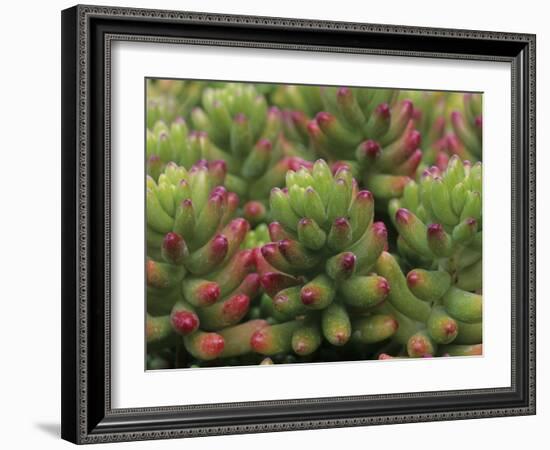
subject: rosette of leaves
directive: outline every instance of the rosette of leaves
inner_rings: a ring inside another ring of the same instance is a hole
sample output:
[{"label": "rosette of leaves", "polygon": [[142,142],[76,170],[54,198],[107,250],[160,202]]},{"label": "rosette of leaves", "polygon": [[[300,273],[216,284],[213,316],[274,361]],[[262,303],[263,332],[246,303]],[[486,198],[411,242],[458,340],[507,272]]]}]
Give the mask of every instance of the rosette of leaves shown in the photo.
[{"label": "rosette of leaves", "polygon": [[459,143],[454,143],[456,147],[455,151],[462,159],[466,159],[473,162],[482,160],[482,98],[481,94],[467,93],[462,95],[463,103],[462,111],[456,110],[451,113],[451,124]]},{"label": "rosette of leaves", "polygon": [[[147,131],[146,153],[147,159],[147,174],[156,181],[169,163],[174,163],[179,166],[189,168],[203,160],[209,161],[212,166],[216,165],[226,173],[224,177],[224,186],[229,190],[236,187],[245,198],[262,196],[248,193],[246,183],[238,180],[233,174],[227,173],[229,169],[236,170],[238,163],[215,145],[210,140],[206,132],[198,131],[189,131],[186,121],[179,117],[168,126],[164,121],[157,121],[152,129]],[[270,170],[264,173],[261,183],[281,183],[280,173],[292,168],[311,165],[312,164],[297,157],[282,157]],[[266,215],[266,206],[264,201],[247,201],[240,212],[252,223],[259,223]],[[262,138],[251,151],[255,155],[262,154],[266,155],[272,152],[272,142]],[[272,157],[276,159],[279,156],[273,153]],[[265,194],[266,188],[261,191]]]},{"label": "rosette of leaves", "polygon": [[366,351],[369,346],[386,340],[396,332],[397,324],[392,315],[372,313],[373,309],[385,300],[390,288],[385,278],[373,273],[373,267],[387,244],[387,233],[383,222],[373,222],[374,198],[369,191],[359,189],[349,169],[341,168],[333,175],[325,160],[318,160],[310,170],[304,168],[287,172],[285,189],[273,188],[270,198],[271,215],[276,220],[270,224],[269,230],[272,241],[255,251],[257,270],[261,277],[261,283],[267,295],[266,309],[271,311],[271,324],[254,333],[251,339],[251,350],[266,356],[294,355],[304,357],[327,348],[359,346],[359,353]]},{"label": "rosette of leaves", "polygon": [[[451,156],[456,155],[463,160],[468,160],[472,162],[480,161],[482,157],[482,99],[481,94],[474,94],[470,93],[464,94],[450,93],[446,95],[447,99],[445,110],[446,117],[450,117],[450,130],[446,130],[445,134],[435,141],[426,142],[425,138],[428,134],[423,131],[424,151],[423,163],[421,169],[434,164],[441,170],[445,170]],[[430,108],[424,107],[421,111],[430,111]]]},{"label": "rosette of leaves", "polygon": [[387,279],[391,287],[387,302],[379,310],[395,315],[399,325],[390,353],[415,357],[441,355],[468,355],[481,353],[482,341],[482,167],[480,162],[473,165],[454,156],[450,159],[447,169],[442,172],[435,166],[424,172],[419,182],[412,181],[407,184],[402,199],[393,199],[389,206],[391,216],[398,232],[397,247],[400,258],[384,251],[376,263],[376,271]]},{"label": "rosette of leaves", "polygon": [[260,223],[266,219],[266,203],[271,187],[283,185],[287,169],[295,169],[307,164],[305,160],[311,157],[308,152],[290,144],[281,133],[282,115],[278,108],[268,106],[265,96],[258,92],[253,84],[229,83],[222,88],[208,88],[204,90],[200,107],[194,108],[191,114],[192,129],[206,132],[211,143],[210,155],[202,155],[207,159],[218,159],[226,162],[228,170],[226,186],[230,191],[235,192],[244,200],[243,215],[253,223]]},{"label": "rosette of leaves", "polygon": [[227,165],[223,159],[225,155],[210,142],[206,133],[189,131],[186,121],[181,117],[177,117],[171,123],[160,120],[156,121],[151,128],[147,130],[146,142],[147,174],[157,180],[168,164],[173,163],[188,169],[202,160],[215,161],[226,169]]},{"label": "rosette of leaves", "polygon": [[203,89],[209,84],[202,81],[162,79],[147,79],[147,128],[152,129],[155,123],[161,120],[170,123],[178,117],[187,117],[192,108],[199,103]]},{"label": "rosette of leaves", "polygon": [[413,103],[413,118],[416,128],[421,132],[423,146],[429,148],[435,142],[443,137],[447,124],[446,120],[448,107],[450,103],[452,94],[441,91],[401,91],[399,98],[403,100],[410,99]]},{"label": "rosette of leaves", "polygon": [[448,124],[448,111],[450,106],[455,102],[453,94],[441,91],[401,91],[399,98],[403,100],[410,99],[414,106],[412,115],[416,129],[419,131],[422,138],[422,147],[423,151],[421,164],[419,165],[420,170],[429,166],[436,165],[444,169],[445,168],[449,158],[447,149],[446,132]]},{"label": "rosette of leaves", "polygon": [[337,87],[321,87],[319,91],[322,107],[310,121],[308,114],[302,114],[299,109],[286,114],[292,124],[286,126],[288,136],[300,136],[307,135],[309,146],[330,163],[345,161],[351,168],[362,184],[371,191],[377,200],[384,201],[401,196],[404,185],[416,174],[416,170],[422,159],[422,152],[420,148],[421,134],[415,127],[413,104],[410,100],[398,100],[399,91],[391,89],[382,89]]},{"label": "rosette of leaves", "polygon": [[264,325],[264,320],[246,325],[242,322],[259,290],[259,277],[254,271],[253,250],[241,248],[250,226],[243,218],[231,219],[238,204],[238,197],[223,187],[225,173],[216,165],[201,161],[189,170],[170,162],[157,181],[147,177],[147,260],[146,264],[147,298],[146,336],[150,368],[166,366],[166,354],[173,355],[172,365],[181,366],[223,358],[228,358],[241,351],[244,332],[251,334],[255,327]]},{"label": "rosette of leaves", "polygon": [[319,111],[323,110],[323,104],[321,96],[321,87],[317,86],[297,85],[280,85],[271,96],[271,101],[282,110],[282,121],[284,134],[293,144],[303,149],[307,149],[316,153],[310,140],[308,130],[308,124],[315,116]]},{"label": "rosette of leaves", "polygon": [[309,85],[289,85],[279,85],[276,90],[272,92],[271,97],[272,102],[283,110],[292,111],[297,111],[305,115],[306,117],[311,118],[324,107],[321,97],[321,91],[322,87]]}]

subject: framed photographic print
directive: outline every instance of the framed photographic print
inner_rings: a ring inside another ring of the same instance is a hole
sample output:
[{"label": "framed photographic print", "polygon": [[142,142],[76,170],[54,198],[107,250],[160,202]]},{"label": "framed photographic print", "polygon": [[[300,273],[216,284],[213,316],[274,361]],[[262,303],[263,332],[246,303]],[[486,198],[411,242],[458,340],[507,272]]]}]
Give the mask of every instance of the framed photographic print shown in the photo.
[{"label": "framed photographic print", "polygon": [[76,6],[62,12],[62,174],[63,178],[62,437],[76,443],[88,443],[535,414],[535,35],[89,6]]}]

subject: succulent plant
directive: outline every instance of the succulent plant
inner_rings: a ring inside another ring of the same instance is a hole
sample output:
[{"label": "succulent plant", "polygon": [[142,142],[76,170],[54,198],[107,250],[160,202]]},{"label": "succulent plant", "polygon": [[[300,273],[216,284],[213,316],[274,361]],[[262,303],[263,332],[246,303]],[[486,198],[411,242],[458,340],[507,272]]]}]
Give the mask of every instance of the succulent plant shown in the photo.
[{"label": "succulent plant", "polygon": [[[397,240],[398,259],[386,251],[381,255],[375,266],[377,272],[386,278],[391,288],[387,302],[379,310],[394,315],[400,325],[394,340],[405,347],[396,350],[413,357],[441,354],[477,354],[481,353],[482,329],[482,211],[481,202],[482,182],[481,163],[472,164],[453,155],[444,173],[435,166],[425,171],[419,183],[411,181],[406,185],[403,198],[390,201],[389,209],[399,236]],[[403,268],[415,267],[404,276]],[[470,348],[460,346],[475,346]]]},{"label": "succulent plant", "polygon": [[239,323],[246,314],[259,289],[259,276],[253,272],[254,264],[252,249],[240,249],[249,230],[249,224],[242,218],[231,219],[239,199],[222,187],[224,174],[217,165],[202,161],[188,170],[171,162],[159,177],[158,183],[149,177],[147,181],[147,236],[148,256],[146,266],[147,290],[147,313],[146,330],[148,349],[164,348],[183,344],[189,356],[204,361],[231,354],[233,343],[225,343],[224,334],[218,331]]},{"label": "succulent plant", "polygon": [[254,85],[228,83],[224,88],[208,88],[203,91],[202,106],[194,108],[191,114],[191,122],[194,130],[205,132],[215,148],[215,156],[210,151],[212,158],[226,161],[228,169],[226,184],[228,189],[238,194],[246,203],[243,208],[243,214],[250,221],[256,223],[264,221],[266,217],[265,201],[268,197],[271,187],[282,185],[287,170],[296,169],[303,165],[307,165],[306,160],[312,156],[303,149],[290,145],[281,132],[282,115],[277,107],[269,107],[264,96],[258,92]]},{"label": "succulent plant", "polygon": [[222,88],[207,87],[202,92],[202,107],[195,106],[190,114],[191,120],[186,120],[180,116],[174,118],[172,122],[161,120],[152,123],[147,132],[147,164],[148,174],[156,179],[169,161],[188,168],[200,160],[215,161],[223,161],[227,168],[225,186],[229,191],[237,193],[243,201],[241,214],[253,224],[261,223],[267,216],[266,202],[271,187],[283,184],[286,170],[296,169],[304,165],[311,165],[304,159],[311,156],[306,151],[290,144],[281,133],[281,112],[276,108],[268,108],[265,97],[256,91],[254,85],[230,84]]},{"label": "succulent plant", "polygon": [[176,117],[172,122],[167,124],[165,121],[161,120],[155,122],[152,127],[147,130],[146,145],[147,169],[147,174],[157,181],[159,177],[169,163],[174,163],[179,166],[189,169],[195,164],[202,160],[220,161],[226,171],[226,163],[218,156],[222,156],[212,144],[204,133],[190,132],[186,122],[182,117]]},{"label": "succulent plant", "polygon": [[147,79],[147,125],[149,129],[153,128],[154,124],[161,120],[170,123],[178,117],[186,117],[194,106],[196,106],[200,100],[202,92],[206,85],[203,81],[195,81],[164,79]]},{"label": "succulent plant", "polygon": [[[446,121],[450,124],[443,127],[444,134],[427,132],[422,122],[417,123],[422,133],[424,144],[423,163],[420,167],[421,171],[427,167],[434,165],[441,170],[445,170],[450,158],[454,155],[471,162],[476,162],[482,160],[482,127],[481,94],[466,93],[468,94],[446,93],[444,102],[437,104],[437,111],[444,109],[444,117],[450,119]],[[431,111],[435,105],[427,105],[420,106],[419,111]],[[440,116],[433,123],[438,130],[442,117]],[[426,102],[434,102],[437,96],[429,96]],[[421,104],[422,100],[415,100],[415,104]],[[429,136],[438,137],[434,140]]]},{"label": "succulent plant", "polygon": [[480,94],[467,93],[463,95],[463,111],[456,110],[451,113],[451,123],[455,134],[464,147],[460,156],[464,159],[474,162],[482,159],[482,98]]},{"label": "succulent plant", "polygon": [[456,103],[455,94],[439,91],[401,91],[399,98],[403,100],[411,99],[414,106],[412,115],[415,127],[419,131],[422,138],[422,159],[418,169],[420,171],[435,164],[442,169],[445,168],[449,158],[449,148],[447,140],[447,134],[449,111],[449,105]]},{"label": "succulent plant", "polygon": [[[415,128],[421,133],[423,148],[428,149],[436,142],[443,137],[447,127],[448,105],[454,100],[453,96],[454,94],[443,91],[401,91],[399,95],[399,100],[411,100],[413,103],[413,119],[415,124]],[[426,152],[425,150],[423,161],[425,163]]]},{"label": "succulent plant", "polygon": [[148,80],[146,215],[147,365],[149,369],[419,357],[482,354],[482,225],[481,122],[481,95],[387,89]]},{"label": "succulent plant", "polygon": [[276,105],[285,110],[298,112],[310,118],[314,117],[316,113],[323,109],[323,104],[321,96],[321,88],[319,86],[303,85],[279,85],[275,91],[271,95],[272,102]]},{"label": "succulent plant", "polygon": [[251,347],[254,351],[269,356],[292,352],[300,356],[312,354],[322,345],[343,346],[354,336],[354,341],[362,343],[375,343],[385,340],[396,332],[396,323],[390,315],[370,315],[374,307],[384,301],[390,289],[386,280],[372,271],[378,257],[387,245],[387,230],[382,222],[373,222],[375,200],[369,191],[359,189],[348,168],[341,168],[333,175],[325,160],[318,160],[311,168],[287,172],[285,189],[273,188],[270,199],[271,214],[276,221],[270,224],[269,229],[272,241],[256,251],[256,264],[263,288],[270,297],[276,323],[257,331],[252,337]]},{"label": "succulent plant", "polygon": [[[399,91],[390,89],[351,88],[346,87],[323,87],[318,90],[322,106],[311,121],[311,116],[299,110],[286,113],[287,120],[286,124],[287,134],[300,137],[302,141],[307,134],[308,144],[316,153],[330,162],[347,161],[362,184],[372,192],[378,200],[384,201],[401,195],[405,183],[414,175],[423,155],[420,149],[421,135],[415,128],[413,104],[410,100],[398,100]],[[304,92],[306,87],[295,87]]]}]

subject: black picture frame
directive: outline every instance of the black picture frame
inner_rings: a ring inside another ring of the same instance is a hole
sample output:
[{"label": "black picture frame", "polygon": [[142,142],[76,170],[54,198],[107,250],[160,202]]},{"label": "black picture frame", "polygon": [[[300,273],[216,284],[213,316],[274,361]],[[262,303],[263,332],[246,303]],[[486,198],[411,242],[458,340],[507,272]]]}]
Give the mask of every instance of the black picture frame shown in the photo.
[{"label": "black picture frame", "polygon": [[[105,442],[323,428],[535,414],[535,35],[510,33],[243,16],[78,5],[62,12],[62,438],[79,444]],[[111,408],[110,393],[110,179],[109,107],[110,91],[110,45],[113,40],[136,40],[162,42],[192,41],[219,45],[410,56],[510,62],[512,69],[512,244],[512,385],[507,388],[348,397],[337,397],[209,405],[162,407],[117,410]]]}]

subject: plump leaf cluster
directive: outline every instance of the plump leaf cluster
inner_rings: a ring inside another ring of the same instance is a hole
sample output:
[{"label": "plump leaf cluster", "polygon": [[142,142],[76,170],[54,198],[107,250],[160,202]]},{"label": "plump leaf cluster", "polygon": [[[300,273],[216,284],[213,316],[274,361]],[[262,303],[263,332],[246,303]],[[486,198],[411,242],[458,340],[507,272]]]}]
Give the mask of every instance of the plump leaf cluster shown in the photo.
[{"label": "plump leaf cluster", "polygon": [[157,121],[147,133],[148,174],[156,178],[167,162],[173,161],[187,168],[203,159],[210,161],[224,160],[228,171],[225,181],[225,187],[239,196],[242,203],[242,215],[255,224],[266,220],[267,212],[265,203],[273,186],[279,186],[284,183],[285,175],[288,170],[295,170],[305,164],[313,157],[311,153],[289,142],[281,131],[282,127],[282,114],[278,107],[268,105],[266,98],[254,85],[246,84],[229,83],[221,87],[207,87],[203,89],[200,103],[194,107],[186,117],[180,116],[176,118],[169,124],[162,120]]},{"label": "plump leaf cluster", "polygon": [[152,80],[148,81],[146,210],[147,232],[147,313],[146,328],[148,369],[465,355],[482,354],[482,248],[481,95],[389,90],[385,89]]}]

